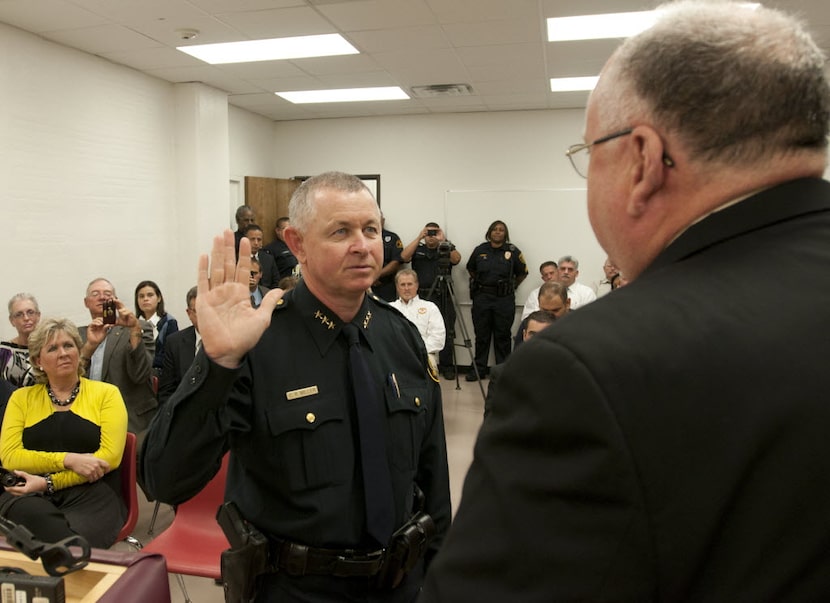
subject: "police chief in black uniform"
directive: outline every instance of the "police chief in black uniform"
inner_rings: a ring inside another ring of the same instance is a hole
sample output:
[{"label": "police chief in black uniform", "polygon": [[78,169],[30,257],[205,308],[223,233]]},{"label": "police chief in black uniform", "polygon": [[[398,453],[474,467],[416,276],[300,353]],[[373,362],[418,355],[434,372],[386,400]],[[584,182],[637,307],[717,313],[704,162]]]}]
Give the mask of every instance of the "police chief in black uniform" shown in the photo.
[{"label": "police chief in black uniform", "polygon": [[[308,179],[296,190],[290,205],[291,226],[285,230],[286,241],[300,262],[304,279],[290,292],[271,290],[256,311],[250,304],[247,286],[250,259],[245,238],[237,267],[233,268],[233,237],[230,231],[215,239],[209,269],[207,256],[200,258],[197,307],[203,346],[179,388],[153,423],[144,445],[141,466],[147,489],[158,500],[176,504],[193,496],[217,471],[223,454],[230,449],[226,499],[235,502],[244,517],[268,537],[274,569],[261,575],[256,601],[414,601],[428,563],[437,550],[450,523],[451,511],[441,397],[437,376],[428,372],[426,351],[417,329],[397,311],[366,292],[380,271],[382,254],[380,213],[374,198],[359,178],[334,172]],[[362,410],[356,407],[346,330],[355,330],[379,404],[374,407],[385,437],[387,475],[391,478],[390,509],[397,529],[413,514],[415,486],[423,493],[423,508],[435,521],[436,535],[419,561],[396,589],[379,590],[375,582],[378,565],[374,553],[387,545],[370,537],[367,515],[361,454]]]},{"label": "police chief in black uniform", "polygon": [[442,274],[439,257],[443,251],[439,251],[439,246],[443,243],[447,244],[446,254],[449,263],[445,268],[445,276],[451,279],[451,267],[461,262],[461,255],[452,243],[446,240],[445,234],[437,223],[430,222],[425,225],[416,238],[403,249],[401,256],[402,262],[411,262],[411,266],[418,276],[420,298],[436,304],[441,312],[446,331],[445,346],[439,353],[439,370],[446,379],[455,379],[455,363],[453,359],[454,347],[454,328],[456,320],[456,312],[446,286],[435,280]]},{"label": "police chief in black uniform", "polygon": [[[511,328],[515,315],[515,290],[528,274],[527,267],[520,250],[510,242],[508,227],[503,221],[496,220],[489,227],[486,234],[486,241],[475,248],[466,265],[471,279],[472,318],[475,336],[475,360],[478,374],[483,377],[487,372],[490,344],[492,338],[496,365],[506,360],[511,350]],[[473,371],[466,375],[466,380],[474,382],[477,378]]]}]

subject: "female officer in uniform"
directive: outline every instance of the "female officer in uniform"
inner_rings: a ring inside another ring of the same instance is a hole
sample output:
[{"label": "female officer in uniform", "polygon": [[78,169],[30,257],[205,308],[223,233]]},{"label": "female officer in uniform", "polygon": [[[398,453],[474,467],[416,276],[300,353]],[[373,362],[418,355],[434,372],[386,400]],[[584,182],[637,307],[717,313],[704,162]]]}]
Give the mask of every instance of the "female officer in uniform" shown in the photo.
[{"label": "female officer in uniform", "polygon": [[[471,278],[472,319],[475,333],[475,363],[479,376],[486,376],[491,339],[493,343],[496,365],[504,362],[511,352],[511,328],[515,313],[515,290],[527,276],[528,271],[521,251],[511,243],[507,226],[503,221],[496,220],[489,227],[486,234],[486,241],[475,248],[466,265]],[[479,379],[474,371],[466,375],[467,382]]]}]

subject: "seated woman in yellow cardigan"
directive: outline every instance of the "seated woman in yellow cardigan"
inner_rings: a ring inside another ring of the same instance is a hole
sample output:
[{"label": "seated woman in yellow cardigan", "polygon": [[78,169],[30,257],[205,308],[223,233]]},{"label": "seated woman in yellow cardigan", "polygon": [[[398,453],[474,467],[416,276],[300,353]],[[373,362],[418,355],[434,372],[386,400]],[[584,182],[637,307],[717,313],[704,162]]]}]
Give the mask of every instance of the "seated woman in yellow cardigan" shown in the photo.
[{"label": "seated woman in yellow cardigan", "polygon": [[94,547],[107,548],[113,544],[126,518],[126,507],[121,497],[118,470],[126,441],[127,413],[119,388],[107,383],[85,379],[80,362],[81,339],[74,324],[67,319],[44,319],[29,337],[30,356],[37,383],[15,391],[9,400],[0,432],[0,460],[3,466],[24,479],[23,484],[6,487],[0,498],[0,515],[27,528],[43,542],[54,542],[77,534],[83,537]]}]

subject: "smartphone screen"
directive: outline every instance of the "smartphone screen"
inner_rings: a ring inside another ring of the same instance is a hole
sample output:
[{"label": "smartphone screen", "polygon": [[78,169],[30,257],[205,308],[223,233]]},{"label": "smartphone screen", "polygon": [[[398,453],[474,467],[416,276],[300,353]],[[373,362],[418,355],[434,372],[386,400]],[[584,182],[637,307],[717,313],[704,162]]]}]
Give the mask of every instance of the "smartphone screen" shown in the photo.
[{"label": "smartphone screen", "polygon": [[103,324],[116,324],[116,306],[114,300],[110,299],[103,302]]}]

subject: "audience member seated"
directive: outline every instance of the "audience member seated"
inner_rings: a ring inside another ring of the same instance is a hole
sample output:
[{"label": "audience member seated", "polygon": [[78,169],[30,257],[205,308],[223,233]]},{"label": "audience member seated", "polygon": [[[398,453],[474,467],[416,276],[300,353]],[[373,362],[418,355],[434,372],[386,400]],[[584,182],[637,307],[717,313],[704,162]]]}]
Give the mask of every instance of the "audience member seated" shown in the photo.
[{"label": "audience member seated", "polygon": [[[559,277],[558,264],[553,261],[546,261],[541,264],[539,269],[543,284],[552,281],[557,281]],[[540,309],[538,301],[539,292],[542,285],[531,291],[526,300],[523,309],[521,320],[523,321],[533,312]]]},{"label": "audience member seated", "polygon": [[264,286],[260,285],[260,281],[262,273],[259,261],[252,257],[249,281],[250,299],[253,307],[258,308],[261,304],[263,297],[270,289]]},{"label": "audience member seated", "polygon": [[298,261],[286,244],[283,237],[283,232],[290,224],[289,218],[284,216],[277,219],[275,229],[275,239],[270,243],[262,248],[263,251],[269,254],[274,258],[280,277],[283,278],[293,275],[295,269],[298,265]]},{"label": "audience member seated", "polygon": [[608,257],[603,266],[604,278],[594,284],[594,291],[598,299],[608,293],[614,288],[612,283],[615,276],[620,272]]},{"label": "audience member seated", "polygon": [[0,377],[16,387],[28,386],[34,384],[34,379],[29,360],[28,338],[39,322],[41,314],[35,297],[28,293],[18,293],[9,300],[8,306],[10,323],[17,331],[17,336],[8,341],[0,342]]},{"label": "audience member seated", "polygon": [[259,262],[261,271],[261,284],[269,289],[277,287],[280,278],[280,274],[275,261],[274,257],[267,253],[261,252],[263,243],[263,232],[260,226],[253,224],[249,224],[244,230],[244,236],[249,239],[251,246],[251,256]]},{"label": "audience member seated", "polygon": [[596,295],[592,288],[576,282],[579,272],[578,268],[579,264],[578,260],[573,257],[568,255],[559,259],[559,280],[568,287],[568,296],[571,301],[570,305],[571,309],[576,309],[591,302],[596,300]]},{"label": "audience member seated", "polygon": [[423,340],[432,365],[437,373],[438,365],[438,353],[444,348],[446,332],[443,318],[437,306],[432,302],[420,298],[418,294],[419,283],[417,274],[414,270],[407,268],[396,272],[395,280],[398,298],[390,304],[397,309],[413,323],[415,324]]},{"label": "audience member seated", "polygon": [[186,314],[193,325],[171,335],[167,342],[164,353],[164,368],[159,381],[158,397],[160,406],[173,394],[195,358],[195,354],[201,345],[201,339],[198,329],[198,320],[196,308],[197,287],[193,286],[186,294]]},{"label": "audience member seated", "polygon": [[[570,300],[568,297],[568,287],[557,281],[549,280],[540,287],[537,299],[537,304],[540,310],[550,313],[556,318],[560,318],[570,311]],[[524,340],[524,335],[529,317],[527,317],[521,322],[513,341],[514,351]]]},{"label": "audience member seated", "polygon": [[119,468],[126,440],[127,412],[118,388],[110,384],[84,379],[80,360],[81,338],[75,325],[67,319],[45,319],[30,336],[29,343],[37,385],[19,389],[12,394],[7,407],[0,434],[0,462],[26,481],[20,485],[6,487],[0,498],[0,515],[27,528],[40,540],[51,543],[76,535],[83,536],[92,547],[107,548],[113,544],[126,518],[126,508],[120,494]]},{"label": "audience member seated", "polygon": [[153,328],[153,336],[155,344],[155,349],[153,361],[153,370],[156,375],[160,375],[163,369],[164,348],[166,337],[178,331],[178,324],[176,319],[165,311],[163,296],[158,285],[154,281],[146,280],[138,284],[135,291],[135,300],[136,316],[151,324]]},{"label": "audience member seated", "polygon": [[[520,333],[523,341],[527,341],[531,338],[554,322],[558,318],[554,313],[543,310],[536,310],[523,321],[523,326]],[[498,382],[500,375],[505,363],[495,365],[491,370],[484,406],[484,417],[488,415],[491,409],[491,403],[492,395]],[[545,283],[548,284],[559,284],[557,283]]]},{"label": "audience member seated", "polygon": [[[113,384],[118,387],[126,405],[128,416],[128,430],[136,434],[140,443],[146,430],[155,414],[158,403],[151,385],[152,365],[154,354],[154,342],[152,326],[145,321],[140,321],[116,296],[115,289],[111,282],[103,278],[97,278],[88,285],[84,302],[92,319],[89,325],[79,329],[84,344],[81,350],[81,359],[89,379]],[[103,323],[104,303],[113,300],[117,309],[115,325]]]}]

